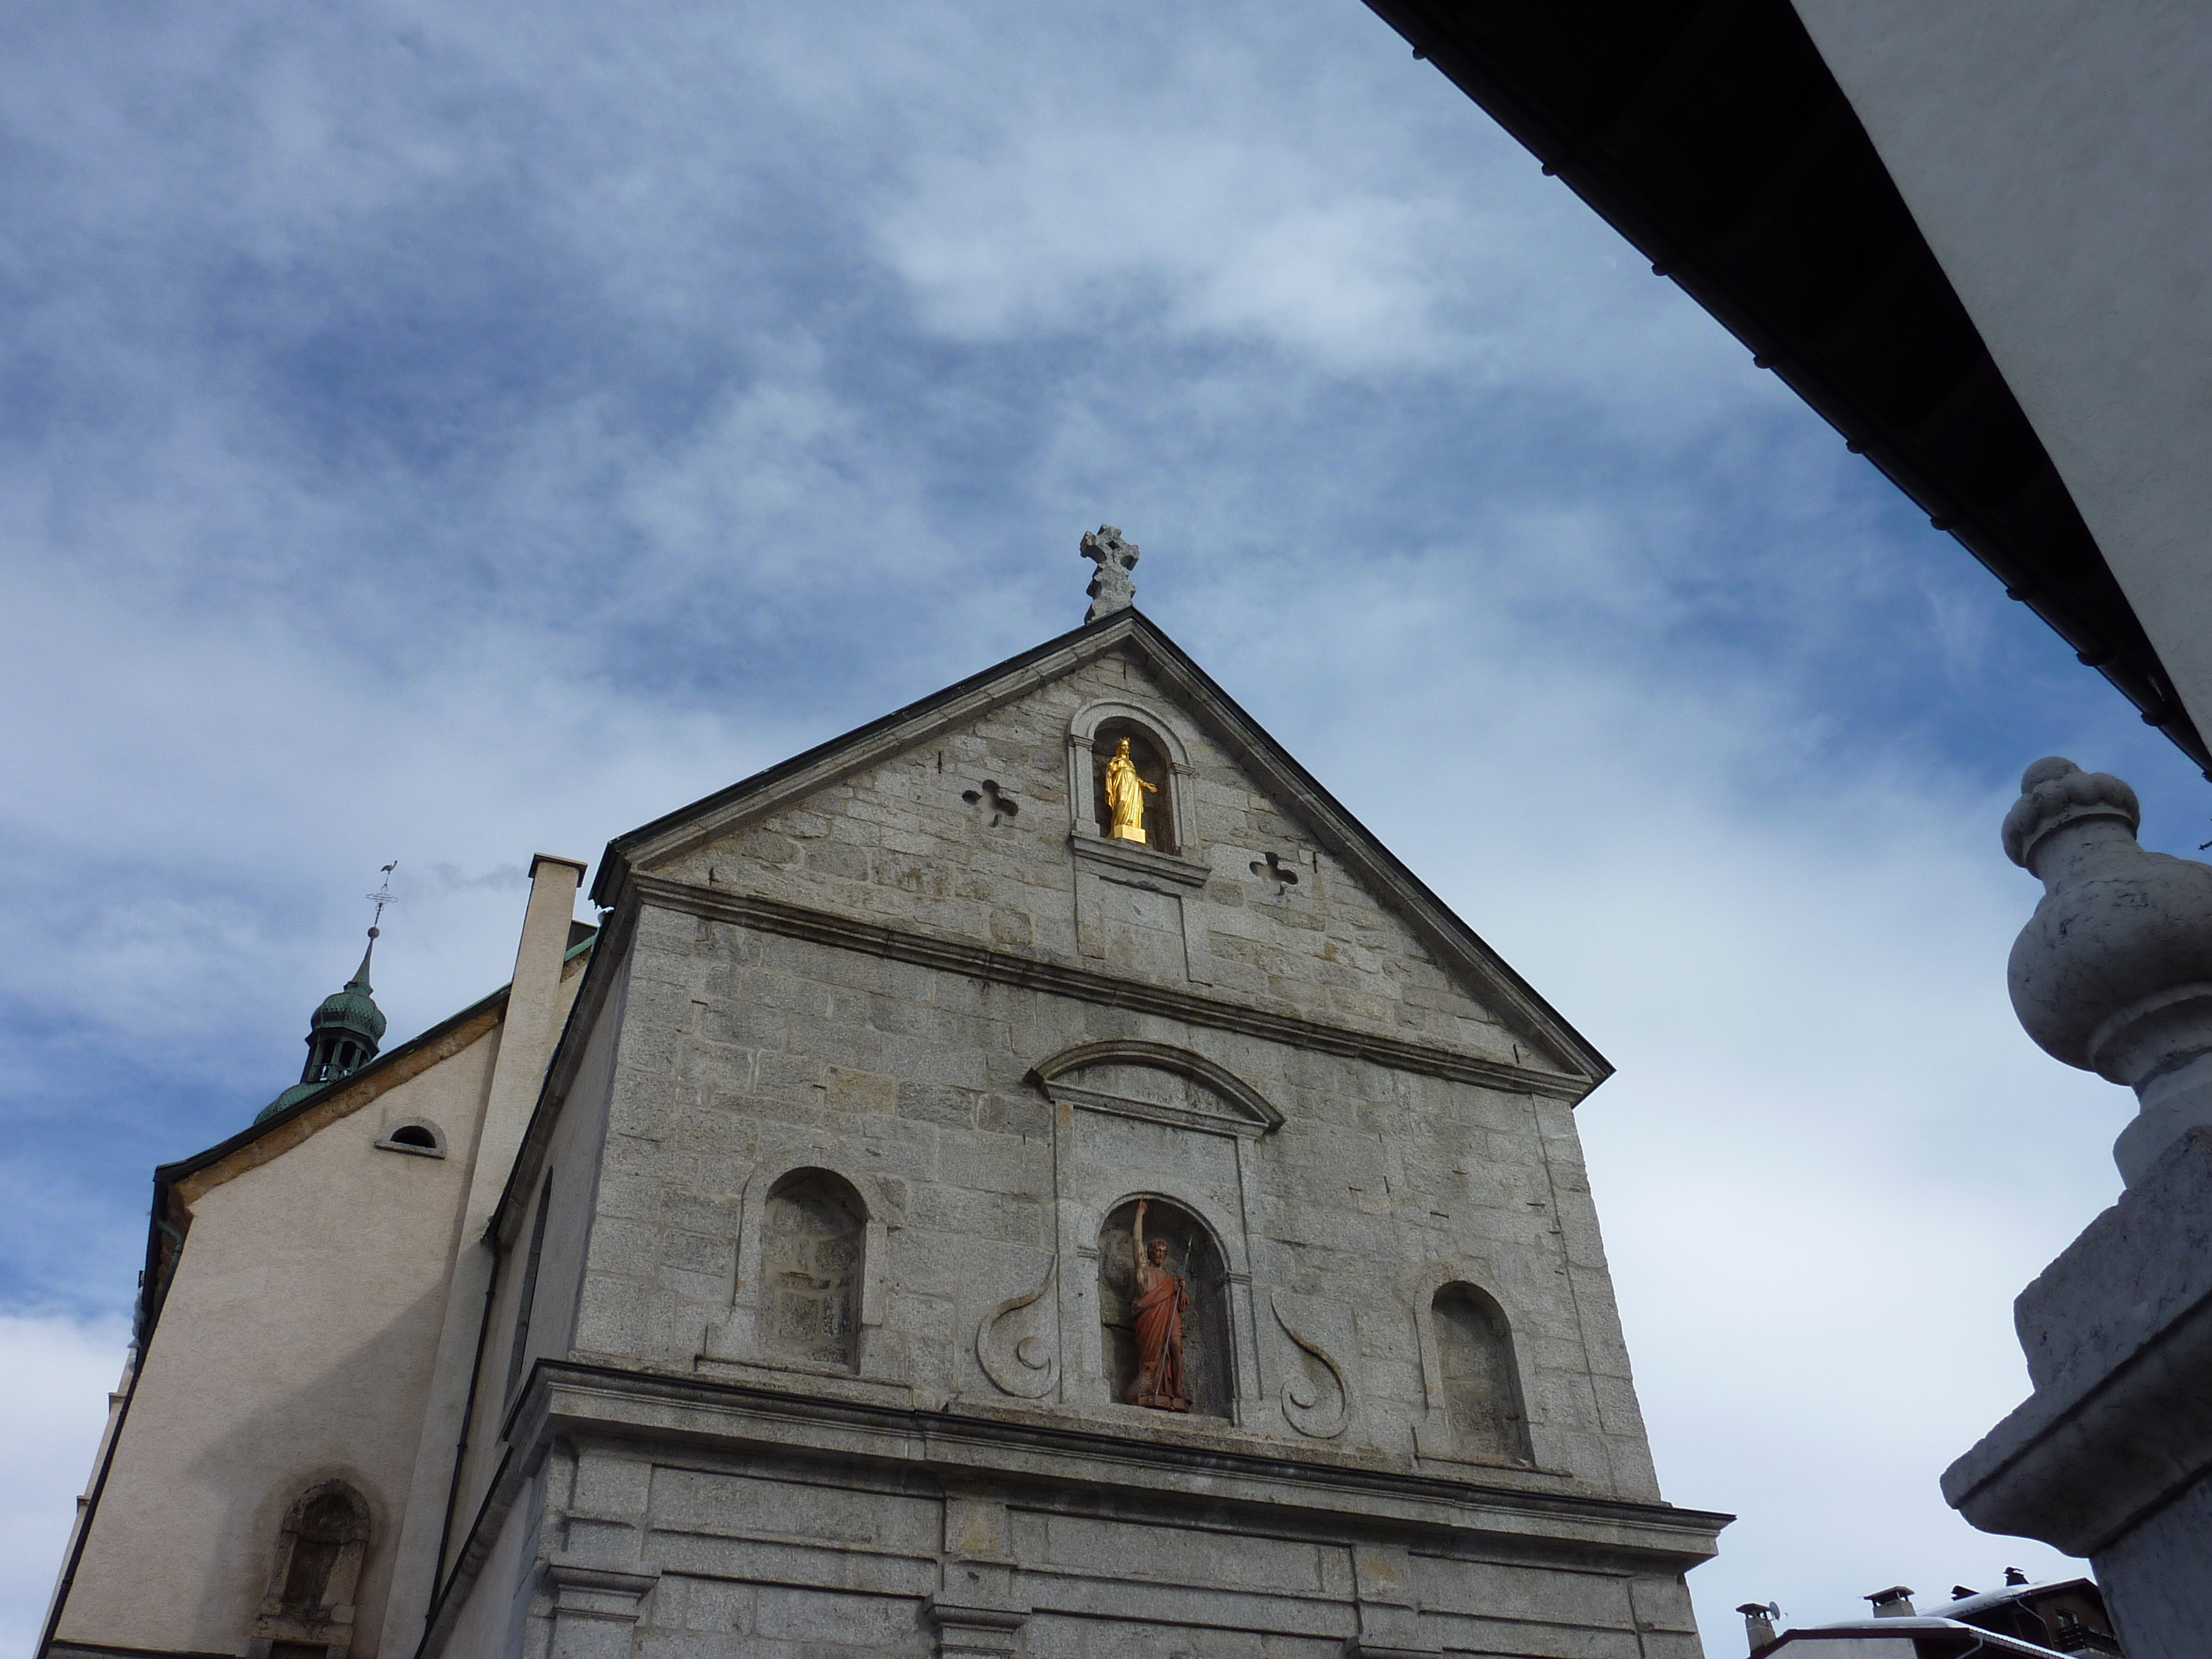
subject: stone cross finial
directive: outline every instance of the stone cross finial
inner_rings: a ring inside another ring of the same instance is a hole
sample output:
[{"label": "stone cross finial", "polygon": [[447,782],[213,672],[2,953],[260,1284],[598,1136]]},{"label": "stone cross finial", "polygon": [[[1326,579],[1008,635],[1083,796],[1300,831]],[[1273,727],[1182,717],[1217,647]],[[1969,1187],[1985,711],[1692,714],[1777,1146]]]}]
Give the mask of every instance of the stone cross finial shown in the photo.
[{"label": "stone cross finial", "polygon": [[1092,601],[1085,618],[1086,623],[1133,606],[1133,582],[1130,574],[1139,557],[1139,547],[1124,540],[1118,528],[1103,524],[1097,532],[1084,534],[1080,544],[1081,555],[1095,562],[1097,569],[1086,589]]}]

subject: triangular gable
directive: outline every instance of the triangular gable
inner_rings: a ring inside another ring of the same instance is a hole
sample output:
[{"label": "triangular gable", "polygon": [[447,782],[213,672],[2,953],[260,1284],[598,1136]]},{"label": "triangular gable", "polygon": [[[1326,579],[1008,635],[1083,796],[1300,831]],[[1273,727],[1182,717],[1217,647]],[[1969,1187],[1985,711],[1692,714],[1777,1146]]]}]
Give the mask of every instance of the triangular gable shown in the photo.
[{"label": "triangular gable", "polygon": [[1120,653],[1139,659],[1158,691],[1203,728],[1267,796],[1407,927],[1447,975],[1517,1036],[1589,1088],[1611,1074],[1610,1064],[1153,623],[1133,609],[1112,613],[643,826],[609,843],[591,895],[603,908],[620,904],[635,875],[648,876],[911,750],[965,728],[1097,660]]}]

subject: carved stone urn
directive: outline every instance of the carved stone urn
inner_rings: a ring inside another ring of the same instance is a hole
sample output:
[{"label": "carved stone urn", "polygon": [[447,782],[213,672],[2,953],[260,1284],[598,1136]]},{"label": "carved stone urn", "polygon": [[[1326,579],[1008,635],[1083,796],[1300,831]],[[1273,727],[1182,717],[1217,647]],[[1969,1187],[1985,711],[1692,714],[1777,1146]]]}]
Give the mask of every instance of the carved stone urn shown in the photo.
[{"label": "carved stone urn", "polygon": [[2115,1142],[2114,1157],[2125,1182],[2135,1185],[2162,1151],[2193,1125],[2212,1124],[2212,866],[2144,850],[2136,841],[2140,807],[2130,786],[2109,774],[2084,772],[2069,760],[2050,757],[2030,765],[2002,830],[2005,851],[2045,884],[2045,896],[2013,945],[2008,973],[2013,1006],[2027,1032],[2053,1058],[2136,1089],[2141,1111]]}]

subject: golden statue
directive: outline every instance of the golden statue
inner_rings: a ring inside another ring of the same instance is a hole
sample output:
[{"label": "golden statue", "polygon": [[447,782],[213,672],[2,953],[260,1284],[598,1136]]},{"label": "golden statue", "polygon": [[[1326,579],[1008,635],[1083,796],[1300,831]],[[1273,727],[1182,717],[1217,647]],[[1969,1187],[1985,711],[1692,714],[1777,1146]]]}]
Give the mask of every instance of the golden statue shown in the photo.
[{"label": "golden statue", "polygon": [[1111,816],[1109,837],[1141,843],[1148,842],[1143,824],[1145,793],[1158,793],[1158,787],[1141,780],[1130,754],[1130,739],[1122,738],[1108,764],[1105,777],[1106,793]]}]

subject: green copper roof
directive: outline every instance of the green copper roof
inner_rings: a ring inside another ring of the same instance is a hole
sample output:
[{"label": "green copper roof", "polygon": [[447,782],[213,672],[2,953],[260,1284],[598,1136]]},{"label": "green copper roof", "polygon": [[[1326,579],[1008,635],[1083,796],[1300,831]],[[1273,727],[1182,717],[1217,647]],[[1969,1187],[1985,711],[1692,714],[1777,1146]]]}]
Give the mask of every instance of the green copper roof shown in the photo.
[{"label": "green copper roof", "polygon": [[355,975],[343,988],[325,999],[311,1018],[311,1030],[318,1031],[334,1027],[362,1035],[373,1045],[380,1040],[386,1029],[386,1019],[374,1000],[368,977],[374,945],[373,938]]},{"label": "green copper roof", "polygon": [[256,1115],[253,1121],[258,1124],[278,1114],[323,1086],[321,1083],[302,1083],[289,1085]]},{"label": "green copper roof", "polygon": [[380,930],[372,925],[368,945],[353,977],[340,989],[324,1000],[312,1016],[307,1042],[310,1053],[299,1081],[282,1092],[256,1115],[255,1123],[266,1121],[331,1081],[350,1074],[374,1058],[388,1024],[374,1000],[369,976],[374,942]]}]

